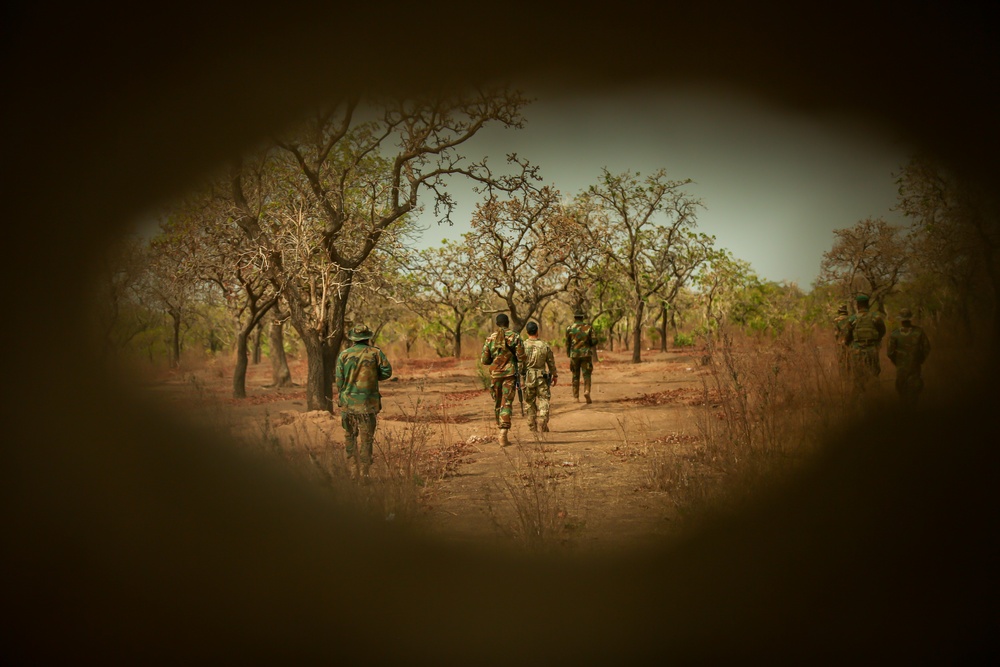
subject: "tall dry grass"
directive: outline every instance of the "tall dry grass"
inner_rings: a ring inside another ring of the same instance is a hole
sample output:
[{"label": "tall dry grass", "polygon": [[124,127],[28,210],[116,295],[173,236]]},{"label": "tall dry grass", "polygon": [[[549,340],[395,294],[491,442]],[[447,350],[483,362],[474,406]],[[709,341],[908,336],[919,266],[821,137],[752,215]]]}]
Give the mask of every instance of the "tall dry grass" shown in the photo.
[{"label": "tall dry grass", "polygon": [[870,386],[862,404],[853,390],[851,378],[839,361],[836,347],[824,331],[788,331],[774,336],[752,335],[726,329],[706,342],[707,373],[703,375],[703,401],[693,414],[699,437],[695,445],[673,450],[682,452],[650,459],[650,486],[668,491],[678,507],[690,516],[704,511],[743,503],[806,460],[837,426],[859,414],[859,410],[888,400],[891,386],[884,376]]},{"label": "tall dry grass", "polygon": [[517,441],[510,447],[504,449],[505,465],[498,478],[484,488],[484,496],[487,514],[498,534],[516,546],[531,552],[548,552],[572,547],[574,539],[586,523],[577,475],[579,471],[578,462],[552,457],[554,451],[538,437],[527,442]]}]

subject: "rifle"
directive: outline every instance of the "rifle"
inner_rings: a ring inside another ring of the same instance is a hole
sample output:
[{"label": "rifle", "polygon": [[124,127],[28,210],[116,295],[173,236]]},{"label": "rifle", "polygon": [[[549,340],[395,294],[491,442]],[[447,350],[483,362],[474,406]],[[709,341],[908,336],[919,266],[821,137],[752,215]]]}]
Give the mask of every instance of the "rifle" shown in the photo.
[{"label": "rifle", "polygon": [[520,406],[521,416],[524,416],[524,409],[523,396],[517,357],[515,348],[512,347],[506,344],[504,339],[504,344],[512,356],[514,371],[515,384]]}]

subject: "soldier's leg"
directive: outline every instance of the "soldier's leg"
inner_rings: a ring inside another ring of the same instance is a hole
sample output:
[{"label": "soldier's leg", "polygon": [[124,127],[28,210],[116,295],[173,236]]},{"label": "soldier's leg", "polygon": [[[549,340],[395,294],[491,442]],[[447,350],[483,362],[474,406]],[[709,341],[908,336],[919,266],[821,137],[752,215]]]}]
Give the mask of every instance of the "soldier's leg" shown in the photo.
[{"label": "soldier's leg", "polygon": [[572,379],[571,383],[572,387],[572,394],[575,399],[579,399],[580,376],[581,372],[580,363],[580,358],[570,358],[570,368]]},{"label": "soldier's leg", "polygon": [[491,396],[494,400],[495,418],[497,426],[501,426],[500,414],[503,400],[502,393],[502,380],[494,380],[490,387]]},{"label": "soldier's leg", "polygon": [[502,446],[509,446],[509,430],[511,426],[511,420],[513,401],[515,392],[514,381],[514,377],[504,378],[499,387],[500,403],[498,410],[498,440]]},{"label": "soldier's leg", "polygon": [[906,406],[911,408],[916,406],[918,397],[923,387],[923,382],[919,372],[911,372],[897,373],[897,389],[903,402]]},{"label": "soldier's leg", "polygon": [[588,357],[581,360],[581,372],[583,377],[584,393],[586,403],[591,403],[591,381],[593,366],[592,359]]},{"label": "soldier's leg", "polygon": [[539,389],[535,386],[524,386],[523,393],[526,409],[526,416],[529,430],[535,431],[537,427],[537,420],[539,413],[537,403],[539,399]]},{"label": "soldier's leg", "polygon": [[374,413],[358,415],[357,416],[359,448],[358,456],[361,468],[362,478],[366,480],[369,476],[370,467],[373,461],[373,442],[377,419],[377,415]]},{"label": "soldier's leg", "polygon": [[358,427],[356,419],[354,414],[343,411],[341,413],[341,420],[345,435],[345,449],[348,471],[352,478],[356,476],[358,471],[357,462],[357,449]]},{"label": "soldier's leg", "polygon": [[537,422],[539,427],[542,432],[549,432],[548,424],[550,408],[550,389],[547,385],[543,384],[537,388],[537,394],[535,400],[537,407]]}]

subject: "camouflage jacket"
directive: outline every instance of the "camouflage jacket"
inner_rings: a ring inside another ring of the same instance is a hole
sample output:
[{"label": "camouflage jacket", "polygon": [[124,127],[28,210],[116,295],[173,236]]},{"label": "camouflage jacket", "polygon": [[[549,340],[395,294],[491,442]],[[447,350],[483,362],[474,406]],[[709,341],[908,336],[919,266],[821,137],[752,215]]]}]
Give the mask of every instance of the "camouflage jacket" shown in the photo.
[{"label": "camouflage jacket", "polygon": [[592,332],[592,327],[589,323],[575,322],[567,327],[566,332],[566,349],[567,353],[570,358],[578,358],[591,357],[595,345]]},{"label": "camouflage jacket", "polygon": [[[528,338],[524,343],[527,360],[524,368],[525,388],[542,384],[549,385],[558,375],[553,353],[548,343],[539,339]],[[544,375],[549,375],[549,381],[545,380]]]},{"label": "camouflage jacket", "polygon": [[887,356],[898,369],[906,371],[917,371],[930,353],[930,345],[928,337],[921,327],[913,326],[906,331],[900,328],[895,329],[890,335],[887,346]]},{"label": "camouflage jacket", "polygon": [[[488,367],[490,372],[490,377],[494,379],[512,376],[515,374],[513,361],[515,356],[519,365],[523,368],[526,363],[526,356],[523,341],[517,333],[511,330],[502,330],[498,328],[486,339],[483,346],[480,360],[483,366]],[[512,355],[510,348],[515,351]]]},{"label": "camouflage jacket", "polygon": [[878,313],[870,311],[861,311],[849,317],[849,326],[845,342],[851,347],[855,349],[876,348],[880,346],[882,340],[886,333],[886,327],[882,318]]},{"label": "camouflage jacket", "polygon": [[356,413],[379,413],[382,407],[379,389],[379,381],[388,379],[392,374],[391,366],[381,349],[362,342],[357,342],[340,353],[336,367],[336,383],[338,390],[338,404],[345,412]]}]

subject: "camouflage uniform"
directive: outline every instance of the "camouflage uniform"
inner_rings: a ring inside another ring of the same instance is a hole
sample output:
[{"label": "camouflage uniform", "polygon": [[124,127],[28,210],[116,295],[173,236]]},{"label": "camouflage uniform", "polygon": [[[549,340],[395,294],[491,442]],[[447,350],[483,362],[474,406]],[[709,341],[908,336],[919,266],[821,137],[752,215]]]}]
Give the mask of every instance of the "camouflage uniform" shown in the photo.
[{"label": "camouflage uniform", "polygon": [[527,360],[522,382],[524,398],[527,405],[527,416],[529,429],[533,431],[539,428],[543,431],[549,431],[548,424],[551,397],[550,386],[557,381],[557,371],[553,353],[547,342],[531,337],[524,344]]},{"label": "camouflage uniform", "polygon": [[491,383],[490,392],[494,400],[496,421],[499,431],[499,437],[502,445],[508,444],[507,433],[511,426],[512,406],[516,392],[515,383],[517,376],[514,367],[514,358],[522,368],[526,361],[525,349],[521,338],[516,332],[499,326],[484,342],[480,360],[483,366],[489,368]]},{"label": "camouflage uniform", "polygon": [[362,468],[362,473],[366,478],[372,461],[374,435],[377,422],[377,414],[382,408],[379,381],[388,379],[392,374],[391,366],[381,349],[368,343],[373,334],[367,326],[355,326],[347,335],[355,343],[340,353],[336,366],[336,383],[338,390],[338,404],[341,409],[341,420],[345,435],[346,454],[353,473],[357,468],[356,452]]},{"label": "camouflage uniform", "polygon": [[572,374],[572,391],[574,399],[579,400],[580,379],[582,374],[586,402],[591,404],[591,378],[593,367],[592,357],[595,345],[590,324],[582,322],[578,315],[577,320],[566,328],[566,350],[570,360],[570,370]]},{"label": "camouflage uniform", "polygon": [[896,376],[895,387],[904,404],[910,407],[914,406],[923,387],[923,381],[921,375],[921,366],[928,356],[930,351],[929,339],[922,328],[910,324],[911,312],[906,308],[901,313],[902,325],[890,334],[887,346],[887,356],[896,368]]},{"label": "camouflage uniform", "polygon": [[857,392],[863,392],[869,380],[880,374],[880,365],[879,354],[881,342],[886,332],[885,324],[880,315],[869,310],[867,296],[861,294],[858,298],[858,313],[850,316],[846,342],[850,351],[850,363]]}]

